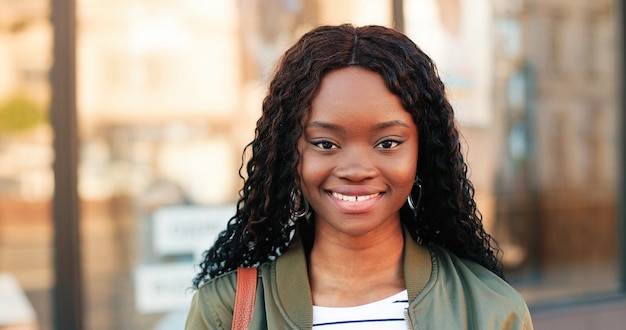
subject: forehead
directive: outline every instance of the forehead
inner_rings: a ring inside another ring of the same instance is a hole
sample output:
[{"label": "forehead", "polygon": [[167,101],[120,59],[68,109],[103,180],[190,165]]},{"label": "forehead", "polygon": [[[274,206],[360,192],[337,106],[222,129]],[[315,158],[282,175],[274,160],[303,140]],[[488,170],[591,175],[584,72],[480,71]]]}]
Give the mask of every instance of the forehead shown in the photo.
[{"label": "forehead", "polygon": [[323,78],[318,91],[312,101],[310,111],[304,121],[327,120],[354,121],[368,115],[375,120],[383,121],[401,119],[410,120],[410,115],[403,107],[399,97],[391,92],[387,87],[381,75],[372,71],[356,66],[352,66],[330,72]]},{"label": "forehead", "polygon": [[334,98],[343,98],[351,96],[364,96],[371,100],[382,96],[384,97],[391,93],[385,84],[381,75],[370,70],[357,66],[350,66],[329,72],[323,77],[317,93],[313,100],[319,99],[323,96]]},{"label": "forehead", "polygon": [[390,92],[380,75],[372,71],[358,67],[348,67],[328,73],[323,79],[318,92],[312,101],[311,107],[307,115],[303,118],[302,123],[306,129],[322,129],[352,134],[379,131],[385,128],[402,126],[416,130],[412,117],[403,107],[398,96]]}]

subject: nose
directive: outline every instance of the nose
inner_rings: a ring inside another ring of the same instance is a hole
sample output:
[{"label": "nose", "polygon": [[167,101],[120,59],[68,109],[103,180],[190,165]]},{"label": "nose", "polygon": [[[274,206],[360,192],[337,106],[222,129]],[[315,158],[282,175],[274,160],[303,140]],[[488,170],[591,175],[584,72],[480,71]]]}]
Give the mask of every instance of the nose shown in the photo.
[{"label": "nose", "polygon": [[361,182],[373,178],[378,175],[378,170],[375,164],[375,158],[370,149],[372,149],[367,147],[358,147],[344,148],[341,158],[335,169],[334,174],[339,178],[353,182]]}]

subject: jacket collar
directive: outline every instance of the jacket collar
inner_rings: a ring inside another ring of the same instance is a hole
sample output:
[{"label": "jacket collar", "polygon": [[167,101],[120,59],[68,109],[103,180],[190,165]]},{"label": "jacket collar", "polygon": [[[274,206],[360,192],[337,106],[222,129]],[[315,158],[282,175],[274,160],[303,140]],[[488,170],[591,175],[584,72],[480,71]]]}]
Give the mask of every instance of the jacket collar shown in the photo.
[{"label": "jacket collar", "polygon": [[404,230],[404,276],[408,294],[409,301],[414,300],[417,296],[426,286],[430,280],[433,269],[433,263],[430,251],[425,247],[419,244],[412,239],[406,227]]},{"label": "jacket collar", "polygon": [[[289,318],[300,328],[310,328],[312,323],[312,299],[311,290],[308,278],[307,262],[302,241],[297,231],[288,250],[276,260],[276,285],[279,302]],[[404,276],[410,302],[426,287],[431,275],[433,267],[430,253],[428,249],[420,245],[412,239],[408,231],[404,228]]]},{"label": "jacket collar", "polygon": [[287,315],[300,329],[307,329],[311,327],[313,321],[312,312],[312,297],[308,277],[307,262],[302,241],[297,231],[287,251],[280,256],[276,261],[276,272],[275,276],[277,292],[279,301]]}]

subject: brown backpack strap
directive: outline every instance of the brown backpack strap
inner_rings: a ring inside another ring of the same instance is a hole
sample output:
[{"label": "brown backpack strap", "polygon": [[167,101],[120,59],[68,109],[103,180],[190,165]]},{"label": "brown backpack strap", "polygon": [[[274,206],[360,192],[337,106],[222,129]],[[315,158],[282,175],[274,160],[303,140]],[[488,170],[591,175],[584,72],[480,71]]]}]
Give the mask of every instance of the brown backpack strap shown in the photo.
[{"label": "brown backpack strap", "polygon": [[243,330],[248,329],[253,313],[256,295],[257,281],[257,267],[248,268],[244,267],[239,267],[237,271],[237,284],[233,317],[232,330]]}]

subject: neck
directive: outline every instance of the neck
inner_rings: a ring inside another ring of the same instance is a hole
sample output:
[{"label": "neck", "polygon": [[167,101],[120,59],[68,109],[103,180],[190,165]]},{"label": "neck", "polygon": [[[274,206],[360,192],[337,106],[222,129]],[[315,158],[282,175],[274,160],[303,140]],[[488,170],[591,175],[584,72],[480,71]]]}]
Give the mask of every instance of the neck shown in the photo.
[{"label": "neck", "polygon": [[401,226],[399,221],[397,225],[384,231],[361,236],[338,236],[325,232],[324,228],[316,229],[315,241],[309,259],[309,274],[314,304],[322,306],[352,306],[367,303],[385,298],[405,289],[403,269],[403,256],[404,240]]}]

